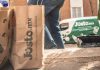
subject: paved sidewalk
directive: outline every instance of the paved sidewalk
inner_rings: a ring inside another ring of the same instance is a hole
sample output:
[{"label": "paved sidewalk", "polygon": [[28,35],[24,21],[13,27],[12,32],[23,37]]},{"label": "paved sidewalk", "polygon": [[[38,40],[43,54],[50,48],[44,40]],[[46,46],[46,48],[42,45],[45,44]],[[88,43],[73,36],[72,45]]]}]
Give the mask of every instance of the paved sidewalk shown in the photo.
[{"label": "paved sidewalk", "polygon": [[[99,46],[98,48],[79,48],[75,47],[73,48],[72,46],[71,48],[61,49],[55,49],[45,50],[44,57],[44,64],[43,68],[39,69],[40,70],[100,70],[100,50]],[[12,70],[9,68],[10,67],[3,69],[5,70]],[[32,70],[36,70],[38,69],[34,69]]]},{"label": "paved sidewalk", "polygon": [[49,50],[45,50],[45,55],[44,60],[45,58],[45,64],[43,69],[41,70],[100,70],[100,48],[67,48],[63,50],[62,49],[58,50],[58,49]]}]

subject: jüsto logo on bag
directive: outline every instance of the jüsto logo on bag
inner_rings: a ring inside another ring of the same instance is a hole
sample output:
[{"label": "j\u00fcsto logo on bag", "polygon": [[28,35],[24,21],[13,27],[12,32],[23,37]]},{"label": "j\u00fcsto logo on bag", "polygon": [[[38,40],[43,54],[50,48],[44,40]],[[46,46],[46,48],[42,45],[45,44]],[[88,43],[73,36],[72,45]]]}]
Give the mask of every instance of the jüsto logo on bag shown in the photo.
[{"label": "j\u00fcsto logo on bag", "polygon": [[26,38],[24,40],[26,41],[27,49],[26,47],[24,57],[30,59],[28,60],[32,60],[32,53],[33,49],[32,51],[33,42],[32,41],[33,39],[32,34],[33,36],[32,27],[32,18],[28,18],[28,31],[26,33]]}]

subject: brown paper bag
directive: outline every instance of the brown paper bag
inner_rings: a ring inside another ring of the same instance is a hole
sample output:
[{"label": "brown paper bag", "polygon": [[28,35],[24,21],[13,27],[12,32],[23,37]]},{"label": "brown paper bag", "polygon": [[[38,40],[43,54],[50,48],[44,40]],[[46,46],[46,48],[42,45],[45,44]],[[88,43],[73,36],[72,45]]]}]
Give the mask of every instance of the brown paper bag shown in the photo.
[{"label": "brown paper bag", "polygon": [[27,5],[27,0],[9,0],[10,7],[11,6],[18,6]]},{"label": "brown paper bag", "polygon": [[9,27],[8,25],[9,29],[9,44],[10,48],[9,49],[10,53],[10,57],[11,55],[13,44],[14,34],[15,22],[16,22],[15,19],[14,12],[14,8],[10,7],[9,10],[8,15],[9,13],[9,20],[8,18],[9,22],[8,23]]},{"label": "brown paper bag", "polygon": [[9,35],[8,22],[8,10],[0,10],[0,66],[1,68],[3,64],[4,65],[8,58],[9,54],[9,45],[8,47],[9,43],[8,45],[9,41],[8,39]]},{"label": "brown paper bag", "polygon": [[35,6],[19,6],[15,7],[14,11],[15,10],[16,23],[16,27],[14,32],[15,32],[14,46],[13,47],[12,58],[11,58],[13,66],[15,70],[19,70],[23,69],[23,70],[27,69],[28,70],[32,70],[34,68],[40,68],[42,66],[43,62],[43,57],[44,41],[44,7],[42,6],[38,6],[39,5]]}]

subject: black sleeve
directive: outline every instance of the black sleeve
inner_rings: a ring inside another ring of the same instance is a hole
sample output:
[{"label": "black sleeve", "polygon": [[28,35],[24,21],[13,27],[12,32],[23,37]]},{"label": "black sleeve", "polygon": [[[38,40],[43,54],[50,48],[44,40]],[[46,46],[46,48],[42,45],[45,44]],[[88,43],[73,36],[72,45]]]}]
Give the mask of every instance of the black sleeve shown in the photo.
[{"label": "black sleeve", "polygon": [[37,5],[37,0],[28,0],[28,5]]},{"label": "black sleeve", "polygon": [[61,0],[61,2],[59,2],[58,6],[61,7],[63,6],[65,0]]}]

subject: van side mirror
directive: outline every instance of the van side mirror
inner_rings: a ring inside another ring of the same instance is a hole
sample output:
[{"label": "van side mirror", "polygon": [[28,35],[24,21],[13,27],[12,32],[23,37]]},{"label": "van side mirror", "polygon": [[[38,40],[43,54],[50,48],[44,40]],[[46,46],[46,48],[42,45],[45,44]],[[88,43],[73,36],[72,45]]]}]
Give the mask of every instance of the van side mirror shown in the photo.
[{"label": "van side mirror", "polygon": [[69,24],[67,23],[64,23],[60,24],[60,27],[61,31],[65,30],[69,28]]}]

